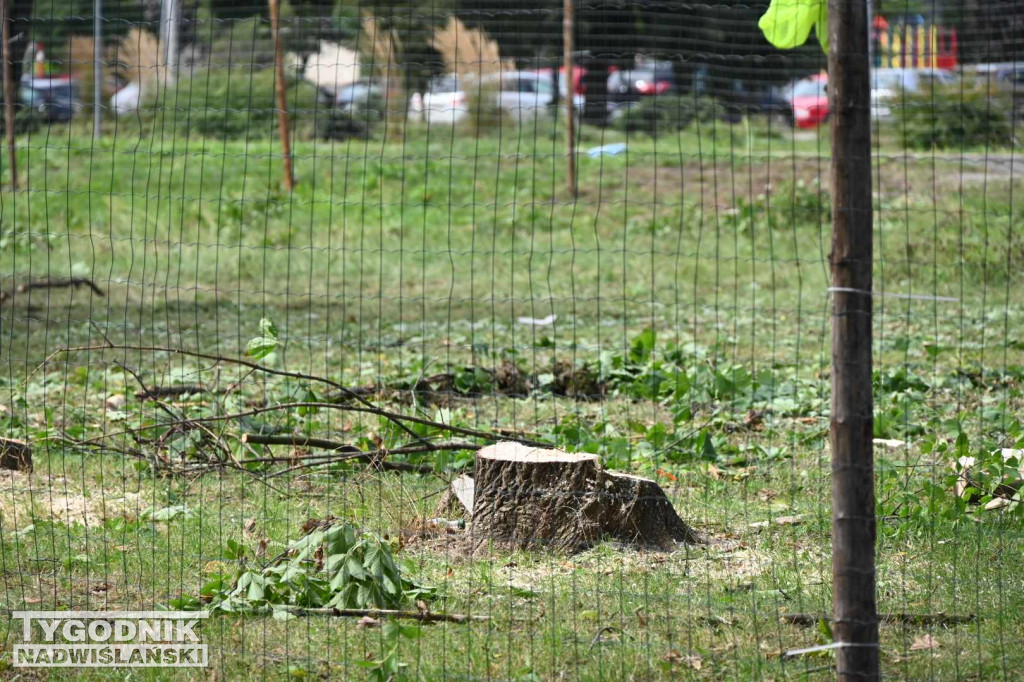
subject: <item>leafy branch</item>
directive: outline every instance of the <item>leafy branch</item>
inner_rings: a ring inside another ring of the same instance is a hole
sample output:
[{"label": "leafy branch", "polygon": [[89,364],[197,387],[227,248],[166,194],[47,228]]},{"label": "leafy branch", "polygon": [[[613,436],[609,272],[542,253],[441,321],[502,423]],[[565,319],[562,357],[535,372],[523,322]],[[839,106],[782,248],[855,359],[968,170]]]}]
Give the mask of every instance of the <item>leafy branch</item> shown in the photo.
[{"label": "leafy branch", "polygon": [[217,574],[202,587],[198,597],[186,597],[171,604],[178,608],[198,608],[204,604],[213,612],[258,613],[270,611],[277,620],[289,620],[300,613],[344,614],[370,609],[391,615],[399,614],[406,605],[416,604],[422,613],[427,613],[426,602],[435,596],[435,591],[403,576],[387,542],[374,533],[359,531],[351,523],[329,521],[314,523],[310,532],[290,544],[287,551],[263,567],[249,569],[244,547],[230,540],[224,556],[239,561],[236,574]]}]

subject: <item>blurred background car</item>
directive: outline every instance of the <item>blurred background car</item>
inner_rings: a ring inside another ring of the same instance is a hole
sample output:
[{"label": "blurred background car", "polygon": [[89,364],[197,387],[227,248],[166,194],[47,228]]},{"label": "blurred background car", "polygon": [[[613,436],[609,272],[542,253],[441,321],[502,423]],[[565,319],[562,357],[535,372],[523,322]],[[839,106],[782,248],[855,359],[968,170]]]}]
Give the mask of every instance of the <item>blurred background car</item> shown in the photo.
[{"label": "blurred background car", "polygon": [[21,80],[19,91],[19,100],[44,122],[69,122],[81,107],[78,99],[77,84],[68,76],[44,77],[34,77],[26,73]]},{"label": "blurred background car", "polygon": [[668,61],[654,61],[652,62],[642,62],[634,68],[613,70],[609,73],[607,89],[609,105],[613,108],[637,102],[643,97],[676,93],[675,71],[673,63]]},{"label": "blurred background car", "polygon": [[794,126],[803,129],[809,129],[814,128],[826,122],[829,116],[829,105],[827,93],[827,75],[820,74],[795,82],[790,92],[790,101]]},{"label": "blurred background car", "polygon": [[[483,76],[478,87],[495,89],[496,105],[517,120],[544,113],[554,102],[554,84],[550,74],[536,71],[506,71]],[[469,110],[467,94],[459,77],[450,74],[433,79],[423,98],[423,114],[426,122],[454,124],[464,119]],[[573,95],[574,107],[578,109],[582,104],[582,96]]]},{"label": "blurred background car", "polygon": [[956,81],[954,74],[944,70],[931,68],[878,68],[871,71],[871,112],[872,118],[884,119],[890,117],[894,106],[898,106],[900,92],[917,93],[936,84],[949,84]]},{"label": "blurred background car", "polygon": [[334,98],[334,105],[340,112],[348,114],[354,114],[374,109],[384,102],[384,88],[382,83],[372,79],[362,79],[347,85],[339,89]]},{"label": "blurred background car", "polygon": [[719,97],[724,106],[725,120],[734,123],[741,121],[745,116],[764,116],[778,124],[792,126],[794,121],[792,101],[785,95],[784,90],[772,89],[750,89],[741,79],[731,79],[728,91],[721,93]]}]

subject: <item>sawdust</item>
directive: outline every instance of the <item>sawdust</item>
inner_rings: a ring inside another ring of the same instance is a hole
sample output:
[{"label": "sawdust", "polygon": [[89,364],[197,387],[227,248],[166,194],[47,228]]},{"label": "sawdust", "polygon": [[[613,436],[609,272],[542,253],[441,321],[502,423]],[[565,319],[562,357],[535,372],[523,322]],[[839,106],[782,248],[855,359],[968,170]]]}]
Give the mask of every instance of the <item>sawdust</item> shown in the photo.
[{"label": "sawdust", "polygon": [[102,525],[105,521],[120,518],[137,509],[139,494],[110,491],[98,494],[85,495],[64,478],[5,470],[0,472],[0,528],[7,532],[21,530],[41,521],[57,522],[72,525],[77,523],[89,527]]}]

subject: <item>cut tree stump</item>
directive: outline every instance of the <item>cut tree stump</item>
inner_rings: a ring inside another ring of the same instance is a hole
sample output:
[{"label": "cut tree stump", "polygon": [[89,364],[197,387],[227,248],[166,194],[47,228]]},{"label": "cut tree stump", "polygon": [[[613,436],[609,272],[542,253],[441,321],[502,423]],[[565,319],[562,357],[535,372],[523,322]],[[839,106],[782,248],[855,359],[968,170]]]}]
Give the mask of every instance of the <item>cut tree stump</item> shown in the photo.
[{"label": "cut tree stump", "polygon": [[31,448],[28,443],[20,440],[7,438],[0,438],[0,468],[4,469],[20,471],[32,471],[32,455]]},{"label": "cut tree stump", "polygon": [[606,538],[647,548],[674,549],[680,542],[699,543],[699,535],[682,521],[657,483],[642,477],[602,470],[596,455],[530,447],[511,442],[502,442],[482,449],[476,455],[471,533],[475,547],[489,543],[508,548],[546,548],[570,552],[583,550]]}]

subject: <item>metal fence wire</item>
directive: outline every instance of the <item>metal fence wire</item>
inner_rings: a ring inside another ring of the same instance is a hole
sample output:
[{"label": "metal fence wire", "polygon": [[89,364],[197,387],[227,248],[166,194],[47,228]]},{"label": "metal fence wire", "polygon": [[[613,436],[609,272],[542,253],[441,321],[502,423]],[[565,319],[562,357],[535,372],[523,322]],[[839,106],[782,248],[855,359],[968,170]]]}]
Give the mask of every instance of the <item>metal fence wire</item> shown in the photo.
[{"label": "metal fence wire", "polygon": [[0,667],[6,675],[234,679],[244,677],[415,680],[879,679],[938,679],[1015,679],[1024,667],[1024,533],[1020,488],[1024,475],[1024,322],[1022,286],[1024,7],[1018,0],[731,1],[637,0],[293,0],[251,4],[210,0],[1,0],[4,121],[0,218]]}]

